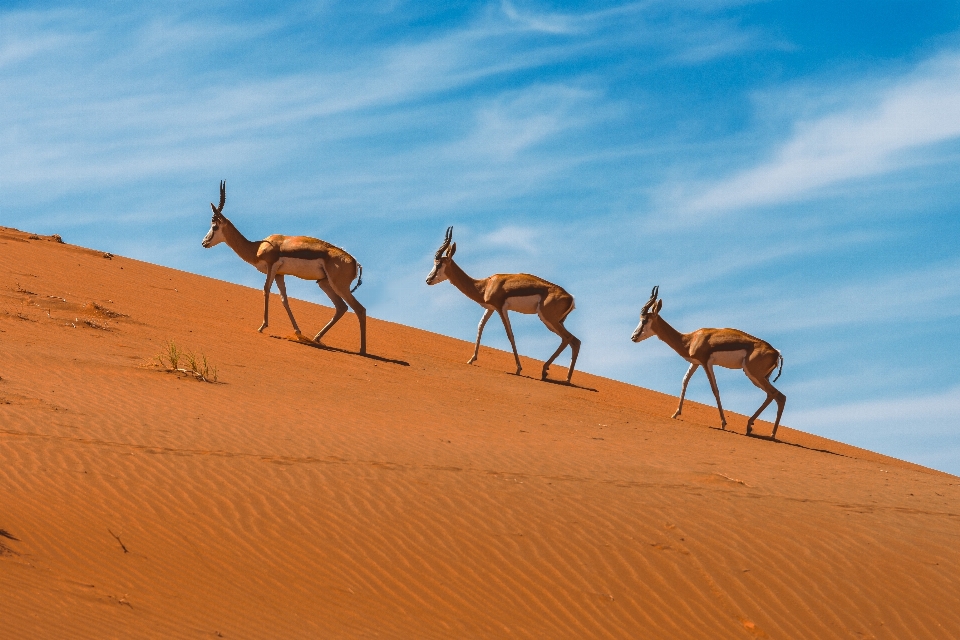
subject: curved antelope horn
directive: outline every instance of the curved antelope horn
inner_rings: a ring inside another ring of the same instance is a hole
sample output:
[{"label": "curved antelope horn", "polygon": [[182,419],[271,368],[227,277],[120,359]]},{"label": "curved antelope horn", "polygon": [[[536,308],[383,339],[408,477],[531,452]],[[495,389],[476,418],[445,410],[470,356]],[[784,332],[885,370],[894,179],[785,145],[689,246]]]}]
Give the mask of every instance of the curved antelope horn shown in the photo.
[{"label": "curved antelope horn", "polygon": [[223,179],[220,184],[220,197],[219,206],[215,207],[212,202],[210,203],[215,215],[220,215],[225,204],[225,182]]},{"label": "curved antelope horn", "polygon": [[452,240],[453,226],[449,226],[447,230],[444,242],[437,251],[435,255],[435,260],[440,260],[444,251],[449,247]]},{"label": "curved antelope horn", "polygon": [[652,291],[651,295],[648,301],[644,305],[641,310],[641,314],[644,314],[649,311],[649,310],[657,300],[659,287],[655,286]]}]

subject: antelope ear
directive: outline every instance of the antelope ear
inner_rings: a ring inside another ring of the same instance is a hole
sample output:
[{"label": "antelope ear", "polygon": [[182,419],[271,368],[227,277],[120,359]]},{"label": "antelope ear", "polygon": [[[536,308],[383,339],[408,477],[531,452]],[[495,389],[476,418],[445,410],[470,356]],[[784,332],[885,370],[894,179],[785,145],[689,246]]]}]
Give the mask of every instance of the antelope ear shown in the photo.
[{"label": "antelope ear", "polygon": [[217,213],[218,213],[216,208],[213,203],[210,203],[211,208],[215,217]]},{"label": "antelope ear", "polygon": [[658,315],[662,307],[662,299],[661,299],[659,300],[658,300],[653,310],[654,315]]},{"label": "antelope ear", "polygon": [[450,248],[448,252],[447,257],[452,257],[454,254],[456,250],[456,243],[453,243]]}]

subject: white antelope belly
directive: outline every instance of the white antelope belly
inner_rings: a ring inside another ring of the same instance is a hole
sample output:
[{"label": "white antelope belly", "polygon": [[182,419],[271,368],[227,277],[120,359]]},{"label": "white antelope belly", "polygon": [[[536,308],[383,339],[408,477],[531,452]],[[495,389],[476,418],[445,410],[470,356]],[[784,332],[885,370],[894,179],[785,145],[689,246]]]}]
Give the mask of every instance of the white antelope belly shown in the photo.
[{"label": "white antelope belly", "polygon": [[541,301],[541,297],[535,294],[533,295],[508,297],[504,305],[504,310],[514,311],[526,314],[537,314]]},{"label": "white antelope belly", "polygon": [[713,353],[708,360],[710,364],[733,369],[739,369],[743,367],[743,363],[747,354],[746,350],[737,350],[735,351],[718,351]]},{"label": "white antelope belly", "polygon": [[294,276],[306,280],[319,280],[326,277],[320,260],[310,260],[298,258],[289,258],[285,257],[280,259],[278,262],[277,274]]}]

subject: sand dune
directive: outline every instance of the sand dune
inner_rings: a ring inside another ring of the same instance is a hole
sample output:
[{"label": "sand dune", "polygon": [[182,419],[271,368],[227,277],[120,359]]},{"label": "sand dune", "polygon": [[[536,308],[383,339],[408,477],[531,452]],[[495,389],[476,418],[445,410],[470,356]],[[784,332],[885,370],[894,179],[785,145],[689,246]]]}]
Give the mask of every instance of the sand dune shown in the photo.
[{"label": "sand dune", "polygon": [[[781,443],[743,436],[745,417],[730,414],[731,432],[717,430],[716,408],[690,404],[682,421],[669,420],[676,398],[579,372],[573,388],[512,375],[512,354],[483,348],[477,365],[467,366],[471,344],[371,318],[368,330],[369,359],[356,355],[359,328],[352,313],[327,335],[326,349],[295,342],[277,298],[270,329],[258,335],[262,292],[0,227],[0,535],[0,638],[960,638],[960,479],[781,426]],[[168,341],[203,354],[217,367],[218,384],[205,383],[149,365]],[[291,303],[305,333],[317,332],[333,310],[296,299]],[[539,363],[524,359],[525,372],[538,373]]]}]

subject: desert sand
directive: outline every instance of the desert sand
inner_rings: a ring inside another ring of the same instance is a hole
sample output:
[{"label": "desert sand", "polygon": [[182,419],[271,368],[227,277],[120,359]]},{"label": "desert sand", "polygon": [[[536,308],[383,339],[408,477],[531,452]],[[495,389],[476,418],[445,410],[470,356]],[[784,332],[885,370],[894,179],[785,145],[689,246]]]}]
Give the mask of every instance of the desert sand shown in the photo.
[{"label": "desert sand", "polygon": [[[524,376],[513,376],[512,354],[483,347],[477,365],[467,366],[471,343],[370,318],[367,357],[359,357],[357,319],[350,313],[325,337],[327,349],[296,342],[277,296],[271,303],[271,327],[259,335],[263,292],[0,227],[0,638],[960,638],[960,478],[782,427],[780,442],[744,437],[745,417],[728,412],[729,431],[720,431],[716,408],[687,403],[683,420],[670,420],[677,398],[577,371],[573,387],[537,381],[539,361],[524,359]],[[153,360],[169,341],[203,355],[218,369],[216,384],[164,370]],[[333,314],[328,307],[292,299],[298,323],[312,336]]]}]

